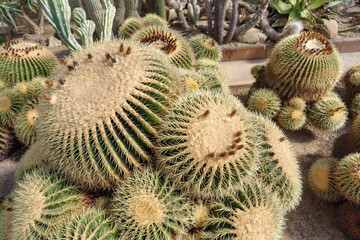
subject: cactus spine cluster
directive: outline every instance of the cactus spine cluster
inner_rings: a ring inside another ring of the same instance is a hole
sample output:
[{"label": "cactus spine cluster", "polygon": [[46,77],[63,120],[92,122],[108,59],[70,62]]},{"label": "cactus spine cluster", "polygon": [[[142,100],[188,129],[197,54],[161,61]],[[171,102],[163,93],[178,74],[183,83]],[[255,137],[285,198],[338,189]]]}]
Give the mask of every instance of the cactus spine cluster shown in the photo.
[{"label": "cactus spine cluster", "polygon": [[140,239],[153,239],[157,240],[164,239],[170,239],[174,236],[185,232],[191,221],[191,207],[188,199],[178,193],[174,186],[167,177],[163,177],[160,173],[146,168],[145,170],[134,173],[134,175],[124,180],[116,190],[112,203],[111,212],[121,239],[137,240]]},{"label": "cactus spine cluster", "polygon": [[12,86],[18,82],[29,81],[37,76],[49,76],[57,65],[58,61],[54,54],[44,47],[38,44],[32,42],[20,41],[10,41],[3,44],[0,49],[0,68],[2,69],[0,72],[0,79],[5,82],[8,86]]},{"label": "cactus spine cluster", "polygon": [[207,36],[202,34],[198,34],[193,37],[189,40],[191,46],[194,52],[197,59],[204,58],[216,61],[220,61],[222,57],[222,53],[220,48],[216,41],[211,38]]},{"label": "cactus spine cluster", "polygon": [[[72,180],[80,184],[85,188],[95,190],[104,189],[110,189],[124,177],[130,175],[132,170],[152,161],[153,137],[157,131],[154,125],[160,122],[162,113],[167,110],[167,105],[171,102],[175,75],[165,55],[159,50],[143,46],[130,41],[123,40],[97,44],[66,59],[67,66],[51,79],[54,85],[39,102],[39,113],[40,119],[37,133],[40,139],[46,139],[46,146],[51,164],[65,174]],[[88,94],[92,95],[92,101],[88,100]]]},{"label": "cactus spine cluster", "polygon": [[312,32],[303,32],[302,34],[292,35],[283,39],[276,45],[269,62],[265,68],[265,77],[259,85],[275,90],[281,98],[286,99],[294,97],[299,97],[307,101],[317,101],[331,92],[339,80],[341,64],[339,55],[336,49],[326,37],[318,33]]},{"label": "cactus spine cluster", "polygon": [[260,114],[271,119],[272,118],[274,118],[280,109],[281,106],[281,102],[277,95],[274,91],[267,89],[262,88],[262,89],[255,90],[250,96],[248,102],[248,108],[249,110]]},{"label": "cactus spine cluster", "polygon": [[337,189],[336,174],[336,170],[337,164],[339,160],[331,157],[321,158],[314,162],[311,167],[309,171],[308,177],[308,181],[310,188],[315,195],[322,200],[331,202],[335,202],[341,199],[341,195]]},{"label": "cactus spine cluster", "polygon": [[20,180],[23,176],[26,173],[32,171],[32,169],[40,167],[46,160],[46,159],[44,155],[44,150],[42,146],[39,141],[37,141],[29,147],[29,148],[21,158],[17,166],[15,173],[15,178],[16,180]]}]

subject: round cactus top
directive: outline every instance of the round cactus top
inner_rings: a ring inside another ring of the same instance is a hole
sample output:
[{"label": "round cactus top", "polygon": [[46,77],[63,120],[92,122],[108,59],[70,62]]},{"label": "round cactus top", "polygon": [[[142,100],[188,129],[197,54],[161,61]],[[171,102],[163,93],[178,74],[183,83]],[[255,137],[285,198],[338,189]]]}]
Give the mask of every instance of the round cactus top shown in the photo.
[{"label": "round cactus top", "polygon": [[310,54],[311,56],[330,55],[334,50],[332,45],[330,41],[323,35],[319,33],[310,31],[311,32],[303,32],[297,40],[297,49],[301,52]]},{"label": "round cactus top", "polygon": [[27,41],[13,40],[15,41],[11,41],[5,42],[0,50],[0,54],[1,56],[18,58],[28,58],[30,57],[43,55],[44,53],[53,55],[52,53],[42,46],[36,43]]}]

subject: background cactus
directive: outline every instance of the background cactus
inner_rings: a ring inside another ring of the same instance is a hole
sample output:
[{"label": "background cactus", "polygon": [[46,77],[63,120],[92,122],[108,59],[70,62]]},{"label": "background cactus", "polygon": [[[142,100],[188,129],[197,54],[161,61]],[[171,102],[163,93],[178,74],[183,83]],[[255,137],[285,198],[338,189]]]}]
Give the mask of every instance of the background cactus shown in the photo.
[{"label": "background cactus", "polygon": [[178,192],[168,178],[161,176],[159,172],[155,172],[149,168],[143,171],[135,172],[134,175],[124,180],[116,190],[112,201],[111,210],[119,235],[120,239],[124,239],[135,240],[148,238],[149,239],[172,239],[173,236],[185,232],[190,223],[191,218],[190,205],[189,200]]},{"label": "background cactus", "polygon": [[359,226],[358,224],[360,220],[360,209],[359,205],[356,204],[351,202],[344,202],[337,208],[336,213],[336,221],[338,224],[340,228],[347,237],[352,240],[360,239],[360,235]]},{"label": "background cactus", "polygon": [[101,240],[99,239],[113,240],[117,239],[116,236],[116,232],[114,228],[113,223],[106,214],[105,212],[95,208],[91,208],[79,213],[75,213],[71,218],[69,222],[64,224],[62,228],[58,231],[60,232],[57,239],[66,240]]},{"label": "background cactus", "polygon": [[38,110],[38,102],[35,100],[31,101],[29,101],[21,110],[16,118],[14,126],[15,133],[18,139],[23,143],[28,146],[32,144],[35,141],[36,137],[36,128],[38,120],[39,115]]},{"label": "background cactus", "polygon": [[0,157],[2,157],[7,156],[14,142],[14,138],[12,133],[8,128],[1,126],[0,127]]},{"label": "background cactus", "polygon": [[66,180],[60,177],[44,168],[40,168],[24,174],[23,180],[19,181],[16,186],[12,195],[12,215],[10,239],[51,239],[59,229],[62,223],[68,219],[73,212],[77,211],[83,207],[84,196],[80,194],[79,188],[70,185]]},{"label": "background cactus", "polygon": [[16,40],[7,42],[2,45],[0,51],[0,66],[2,70],[0,72],[0,79],[5,82],[6,86],[11,86],[19,82],[28,81],[32,79],[37,76],[47,76],[51,75],[54,69],[58,65],[58,60],[54,54],[44,47],[36,43]]},{"label": "background cactus", "polygon": [[96,26],[94,22],[90,20],[86,20],[86,15],[85,11],[81,8],[75,8],[73,11],[73,16],[75,24],[76,22],[77,27],[75,31],[75,32],[81,40],[83,46],[91,46],[93,43],[93,36]]},{"label": "background cactus", "polygon": [[203,34],[198,34],[191,38],[190,38],[189,42],[197,59],[204,58],[210,59],[216,61],[220,61],[222,57],[222,53],[220,48],[218,44],[211,38]]},{"label": "background cactus", "polygon": [[200,10],[201,10],[199,5],[197,5],[197,0],[189,0],[187,6],[187,16],[189,20],[192,24],[197,25],[198,20],[199,22],[200,14]]},{"label": "background cactus", "polygon": [[341,195],[337,189],[336,173],[336,169],[338,161],[337,159],[330,157],[325,158],[321,158],[314,162],[311,167],[308,174],[308,181],[310,188],[315,195],[322,200],[331,202],[335,202],[341,199]]},{"label": "background cactus", "polygon": [[331,92],[339,80],[341,64],[338,52],[328,39],[319,33],[311,32],[303,32],[302,34],[292,35],[281,40],[275,47],[269,62],[265,68],[265,78],[259,81],[260,86],[269,88],[275,90],[281,98],[286,99],[294,97],[299,97],[307,101],[317,101]]},{"label": "background cactus", "polygon": [[345,126],[346,122],[348,118],[348,111],[345,104],[339,96],[335,93],[331,93],[330,95],[315,103],[310,109],[308,113],[309,119],[314,126],[322,130],[335,131],[340,129]]},{"label": "background cactus", "polygon": [[336,175],[337,187],[341,194],[347,199],[360,204],[360,180],[359,182],[360,176],[359,172],[360,164],[360,153],[352,153],[343,158],[338,164],[336,171]]},{"label": "background cactus", "polygon": [[188,43],[180,34],[175,31],[157,26],[149,26],[149,27],[141,29],[134,34],[132,38],[133,40],[156,47],[160,49],[167,54],[169,58],[176,67],[183,68],[191,69],[195,63],[195,57]]},{"label": "background cactus", "polygon": [[[161,114],[165,112],[174,95],[174,81],[176,77],[171,64],[167,61],[167,57],[159,50],[143,46],[130,41],[115,41],[104,43],[99,43],[75,54],[67,59],[68,67],[63,69],[51,79],[55,84],[39,101],[39,121],[37,139],[46,139],[47,154],[52,166],[63,173],[72,180],[91,190],[109,190],[125,176],[129,176],[134,168],[139,168],[152,161],[153,137],[157,132],[154,125],[161,121]],[[89,101],[88,97],[90,92],[93,100]]]},{"label": "background cactus", "polygon": [[257,239],[279,239],[283,228],[283,222],[284,214],[280,209],[277,198],[264,186],[255,181],[255,182],[247,186],[243,189],[219,201],[213,203],[211,208],[209,224],[207,228],[201,236],[207,239],[217,240],[224,239],[240,239],[244,240]]},{"label": "background cactus", "polygon": [[241,103],[234,97],[220,92],[204,91],[199,90],[191,92],[181,98],[172,105],[162,125],[159,134],[159,158],[158,163],[160,168],[173,179],[175,183],[185,191],[203,198],[216,197],[236,189],[253,174],[258,164],[258,150],[255,137],[256,131],[254,123],[245,118],[245,110]]},{"label": "background cactus", "polygon": [[[116,11],[115,7],[111,4],[111,0],[100,0],[100,1],[102,8],[102,12],[101,27],[101,31],[100,40],[103,42],[107,42],[111,40],[112,34],[112,30],[113,22],[115,17]],[[124,0],[125,6],[126,8],[126,2],[133,1],[135,0]]]},{"label": "background cactus", "polygon": [[343,78],[343,81],[345,85],[346,94],[349,101],[350,101],[354,98],[356,94],[360,93],[360,65],[357,65],[352,68],[348,70]]},{"label": "background cactus", "polygon": [[249,110],[262,115],[269,118],[274,118],[280,109],[281,105],[281,102],[279,98],[275,92],[271,90],[262,88],[263,89],[258,89],[253,92],[250,96],[248,102],[248,108]]}]

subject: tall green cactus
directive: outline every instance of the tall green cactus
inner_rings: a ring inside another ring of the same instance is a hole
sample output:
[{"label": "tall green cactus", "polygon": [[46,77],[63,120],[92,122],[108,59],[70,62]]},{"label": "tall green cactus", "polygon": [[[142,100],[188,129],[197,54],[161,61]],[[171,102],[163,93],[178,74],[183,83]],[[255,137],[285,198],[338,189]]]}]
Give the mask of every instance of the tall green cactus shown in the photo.
[{"label": "tall green cactus", "polygon": [[81,8],[74,8],[73,13],[74,21],[78,27],[75,32],[81,39],[82,41],[82,45],[85,46],[91,46],[93,43],[93,34],[95,30],[96,26],[94,22],[90,20],[86,20],[86,15],[85,11]]},{"label": "tall green cactus", "polygon": [[115,16],[116,11],[115,7],[111,4],[110,0],[100,0],[101,6],[102,4],[103,13],[101,23],[101,41],[105,42],[111,40],[112,32],[112,27]]},{"label": "tall green cactus", "polygon": [[82,47],[77,41],[71,32],[70,23],[71,13],[71,9],[67,0],[59,0],[55,1],[49,0],[39,0],[38,2],[39,6],[51,25],[57,32],[61,40],[67,48],[68,47],[72,52]]},{"label": "tall green cactus", "polygon": [[190,0],[187,6],[188,16],[189,21],[195,25],[197,25],[198,20],[199,22],[200,14],[200,7],[201,6],[197,5],[197,0]]},{"label": "tall green cactus", "polygon": [[95,22],[96,28],[96,32],[99,37],[101,34],[101,27],[103,10],[101,5],[100,0],[83,0],[82,2],[89,18],[90,19]]}]

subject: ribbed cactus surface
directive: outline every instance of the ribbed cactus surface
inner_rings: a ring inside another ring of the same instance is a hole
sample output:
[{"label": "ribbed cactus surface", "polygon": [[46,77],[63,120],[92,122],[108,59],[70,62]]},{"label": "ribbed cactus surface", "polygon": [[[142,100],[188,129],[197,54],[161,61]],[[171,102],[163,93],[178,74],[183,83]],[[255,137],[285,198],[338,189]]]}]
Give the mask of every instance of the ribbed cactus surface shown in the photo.
[{"label": "ribbed cactus surface", "polygon": [[222,53],[220,47],[216,42],[216,41],[211,38],[207,36],[202,34],[198,34],[193,37],[189,40],[191,46],[194,52],[197,59],[204,58],[213,60],[218,61],[220,61],[222,57]]},{"label": "ribbed cactus surface", "polygon": [[30,145],[35,141],[36,137],[36,128],[38,121],[39,116],[38,109],[38,104],[36,100],[33,100],[24,105],[23,107],[16,118],[14,126],[15,133],[17,137],[20,141],[26,145]]}]

